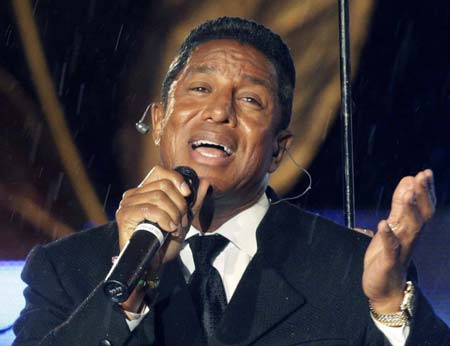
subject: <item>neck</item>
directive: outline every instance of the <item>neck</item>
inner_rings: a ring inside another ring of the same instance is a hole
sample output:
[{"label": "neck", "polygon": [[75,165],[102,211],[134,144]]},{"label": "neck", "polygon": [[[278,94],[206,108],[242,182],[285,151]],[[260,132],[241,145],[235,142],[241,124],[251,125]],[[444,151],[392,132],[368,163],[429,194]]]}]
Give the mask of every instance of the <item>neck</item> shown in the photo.
[{"label": "neck", "polygon": [[194,219],[192,223],[194,227],[204,233],[209,232],[213,232],[229,220],[241,212],[247,209],[256,203],[264,192],[265,191],[261,191],[249,200],[245,201],[228,200],[224,198],[214,198],[213,192],[208,193],[199,212]]}]

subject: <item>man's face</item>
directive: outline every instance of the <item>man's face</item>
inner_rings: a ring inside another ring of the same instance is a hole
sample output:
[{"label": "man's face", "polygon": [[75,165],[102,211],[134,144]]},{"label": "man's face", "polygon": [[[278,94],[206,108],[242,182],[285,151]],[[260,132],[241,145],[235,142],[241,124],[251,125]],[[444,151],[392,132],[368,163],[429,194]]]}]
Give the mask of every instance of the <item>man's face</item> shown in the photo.
[{"label": "man's face", "polygon": [[229,202],[235,203],[234,199],[253,199],[265,189],[267,174],[275,170],[282,155],[273,155],[291,139],[287,131],[276,132],[280,117],[277,93],[278,88],[276,71],[273,65],[262,53],[250,46],[231,40],[212,40],[198,46],[194,51],[185,67],[171,86],[166,109],[159,105],[153,113],[154,139],[160,140],[162,165],[168,168],[173,168],[180,165],[190,166],[202,177],[210,181],[216,199],[225,199]]}]

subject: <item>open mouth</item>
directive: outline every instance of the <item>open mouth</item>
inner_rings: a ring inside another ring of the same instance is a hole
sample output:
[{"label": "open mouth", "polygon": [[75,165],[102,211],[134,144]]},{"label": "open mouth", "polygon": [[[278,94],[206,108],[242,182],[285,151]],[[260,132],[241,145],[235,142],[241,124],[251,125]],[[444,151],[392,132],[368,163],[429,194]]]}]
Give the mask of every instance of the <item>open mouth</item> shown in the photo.
[{"label": "open mouth", "polygon": [[227,145],[207,140],[197,140],[191,143],[192,149],[197,151],[201,154],[205,156],[211,157],[226,156],[232,156],[233,152]]}]

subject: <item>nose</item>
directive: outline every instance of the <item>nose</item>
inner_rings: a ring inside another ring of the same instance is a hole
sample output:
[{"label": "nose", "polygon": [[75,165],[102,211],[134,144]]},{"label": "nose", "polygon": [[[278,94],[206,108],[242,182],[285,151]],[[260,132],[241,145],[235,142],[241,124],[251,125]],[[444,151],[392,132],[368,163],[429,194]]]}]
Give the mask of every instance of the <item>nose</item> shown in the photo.
[{"label": "nose", "polygon": [[229,93],[218,93],[215,97],[210,99],[209,102],[210,102],[205,110],[203,115],[203,119],[207,121],[228,124],[233,127],[236,125],[236,115],[235,108],[233,102],[233,96],[231,92]]}]

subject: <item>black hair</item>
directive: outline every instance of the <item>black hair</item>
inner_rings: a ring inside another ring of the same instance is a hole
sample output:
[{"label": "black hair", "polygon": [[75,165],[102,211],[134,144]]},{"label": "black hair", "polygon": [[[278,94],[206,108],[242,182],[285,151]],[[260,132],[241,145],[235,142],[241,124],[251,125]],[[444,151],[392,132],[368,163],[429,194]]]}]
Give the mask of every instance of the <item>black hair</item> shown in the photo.
[{"label": "black hair", "polygon": [[293,91],[295,87],[295,67],[289,49],[280,36],[264,26],[253,21],[237,17],[222,17],[206,21],[195,28],[190,32],[181,45],[175,58],[169,68],[162,85],[162,99],[165,105],[167,104],[169,90],[172,84],[180,72],[185,66],[194,49],[201,44],[211,40],[222,39],[231,39],[252,46],[265,55],[274,66],[277,73],[278,96],[281,112],[281,121],[279,125],[279,129],[286,129],[290,122],[292,107]]}]

